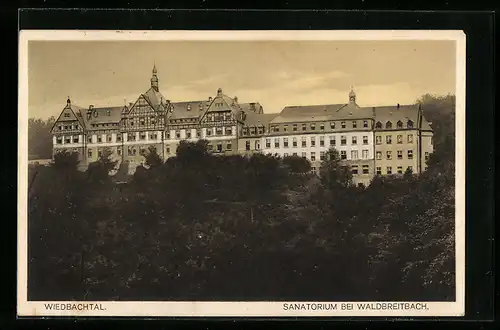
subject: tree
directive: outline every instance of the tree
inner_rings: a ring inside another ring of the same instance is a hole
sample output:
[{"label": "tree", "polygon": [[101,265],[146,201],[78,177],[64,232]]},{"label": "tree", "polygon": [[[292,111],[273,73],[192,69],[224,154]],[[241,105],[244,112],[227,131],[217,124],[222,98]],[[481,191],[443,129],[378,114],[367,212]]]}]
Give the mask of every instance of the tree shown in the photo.
[{"label": "tree", "polygon": [[342,163],[340,158],[339,153],[335,148],[330,148],[327,152],[324,159],[321,163],[320,170],[320,174],[321,180],[324,186],[331,189],[333,188],[342,187],[344,188],[352,186],[352,174],[348,166]]},{"label": "tree", "polygon": [[52,166],[57,170],[68,174],[76,171],[79,163],[78,157],[78,153],[70,151],[64,149],[59,151],[54,154],[54,158],[52,162]]},{"label": "tree", "polygon": [[54,126],[55,118],[51,117],[45,120],[38,118],[28,118],[28,154],[30,159],[47,159],[52,158],[52,138],[51,131],[53,124]]},{"label": "tree", "polygon": [[89,164],[87,171],[87,173],[91,181],[96,182],[103,182],[109,179],[109,173],[115,168],[118,161],[112,160],[112,151],[108,148],[104,148],[100,153],[97,161]]},{"label": "tree", "polygon": [[143,155],[145,158],[145,163],[148,167],[152,169],[157,168],[163,164],[163,162],[160,156],[157,151],[156,147],[152,146],[148,147],[148,152]]},{"label": "tree", "polygon": [[288,156],[283,158],[283,164],[288,167],[291,173],[308,173],[311,169],[311,165],[309,161],[305,158],[297,156]]}]

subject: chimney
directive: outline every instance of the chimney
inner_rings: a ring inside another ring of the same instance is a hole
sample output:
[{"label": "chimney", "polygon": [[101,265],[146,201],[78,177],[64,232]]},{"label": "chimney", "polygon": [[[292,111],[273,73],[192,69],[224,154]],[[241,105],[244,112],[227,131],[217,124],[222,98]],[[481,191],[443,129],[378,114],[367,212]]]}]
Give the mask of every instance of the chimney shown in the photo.
[{"label": "chimney", "polygon": [[218,88],[217,92],[217,96],[219,97],[222,96],[222,88]]},{"label": "chimney", "polygon": [[234,98],[234,103],[238,103],[238,98],[236,95]]},{"label": "chimney", "polygon": [[187,111],[190,111],[191,109],[191,104],[188,104],[187,107]]},{"label": "chimney", "polygon": [[240,118],[243,122],[245,120],[246,116],[244,111],[241,111],[240,116]]},{"label": "chimney", "polygon": [[93,105],[89,105],[89,110],[93,110],[94,106]]},{"label": "chimney", "polygon": [[400,108],[400,104],[398,102],[397,107],[398,110]]},{"label": "chimney", "polygon": [[132,107],[133,106],[133,102],[129,102],[129,107]]},{"label": "chimney", "polygon": [[375,117],[376,115],[376,108],[374,107],[372,107],[372,116]]},{"label": "chimney", "polygon": [[203,105],[201,102],[199,105],[199,110],[202,111],[203,109]]},{"label": "chimney", "polygon": [[209,102],[212,102],[212,98],[211,95],[208,99]]},{"label": "chimney", "polygon": [[255,102],[251,102],[250,105],[251,110],[253,110],[255,112],[256,111]]}]

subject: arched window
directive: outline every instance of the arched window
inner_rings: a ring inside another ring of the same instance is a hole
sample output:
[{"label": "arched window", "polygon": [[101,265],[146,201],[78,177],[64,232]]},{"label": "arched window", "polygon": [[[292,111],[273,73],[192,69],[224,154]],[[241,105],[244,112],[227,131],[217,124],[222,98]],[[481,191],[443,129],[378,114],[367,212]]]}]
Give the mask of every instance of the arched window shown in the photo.
[{"label": "arched window", "polygon": [[409,120],[408,119],[407,126],[409,128],[413,128],[413,121]]},{"label": "arched window", "polygon": [[391,129],[392,127],[392,123],[389,121],[387,121],[386,124],[386,129]]},{"label": "arched window", "polygon": [[377,129],[381,129],[382,127],[382,123],[381,122],[377,122],[375,126],[376,126]]},{"label": "arched window", "polygon": [[399,120],[397,123],[397,128],[402,128],[403,127],[403,123]]}]

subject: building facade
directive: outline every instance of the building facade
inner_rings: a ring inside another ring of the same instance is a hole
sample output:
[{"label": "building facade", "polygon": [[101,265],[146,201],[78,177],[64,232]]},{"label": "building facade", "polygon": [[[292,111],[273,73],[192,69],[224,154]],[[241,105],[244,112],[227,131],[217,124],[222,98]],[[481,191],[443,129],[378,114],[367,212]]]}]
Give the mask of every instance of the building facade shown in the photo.
[{"label": "building facade", "polygon": [[134,102],[124,106],[97,108],[91,105],[86,109],[72,104],[69,98],[52,130],[54,153],[64,149],[78,152],[81,169],[85,169],[92,162],[96,161],[105,149],[111,152],[111,157],[131,175],[138,166],[145,163],[145,154],[153,147],[163,160],[175,156],[177,147],[181,141],[207,140],[210,153],[221,155],[262,153],[281,157],[300,156],[310,160],[313,171],[319,173],[320,164],[331,147],[338,150],[342,161],[350,167],[356,184],[368,185],[375,175],[398,174],[410,169],[415,174],[426,169],[426,160],[432,151],[432,131],[418,106],[403,106],[370,108],[357,106],[356,95],[352,88],[348,96],[348,102],[337,104],[302,106],[286,106],[280,113],[265,114],[262,106],[258,102],[239,103],[237,97],[230,98],[219,88],[215,95],[204,100],[177,102],[172,102],[164,97],[159,90],[159,82],[156,67],[153,67],[150,88]]}]

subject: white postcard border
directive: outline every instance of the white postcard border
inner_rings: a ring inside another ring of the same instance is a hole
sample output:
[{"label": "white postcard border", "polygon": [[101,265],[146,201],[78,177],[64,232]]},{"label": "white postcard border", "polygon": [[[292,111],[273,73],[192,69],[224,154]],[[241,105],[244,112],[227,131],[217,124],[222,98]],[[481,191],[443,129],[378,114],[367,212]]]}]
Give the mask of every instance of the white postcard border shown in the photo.
[{"label": "white postcard border", "polygon": [[[160,31],[94,31],[72,30],[23,30],[19,36],[18,179],[18,257],[17,316],[134,316],[141,317],[164,316],[270,317],[337,316],[405,316],[409,317],[422,316],[463,316],[465,312],[465,89],[466,39],[463,31],[447,30],[322,31]],[[455,197],[456,209],[455,236],[456,270],[456,301],[452,302],[282,302],[202,302],[195,301],[143,302],[35,302],[27,300],[27,236],[27,210],[28,182],[27,167],[28,87],[28,42],[33,40],[74,41],[119,41],[145,40],[149,41],[202,40],[225,40],[229,41],[272,40],[279,41],[292,40],[456,40],[456,193]],[[376,308],[360,310],[360,304],[368,304]],[[414,309],[408,309],[405,304],[413,304]]]}]

